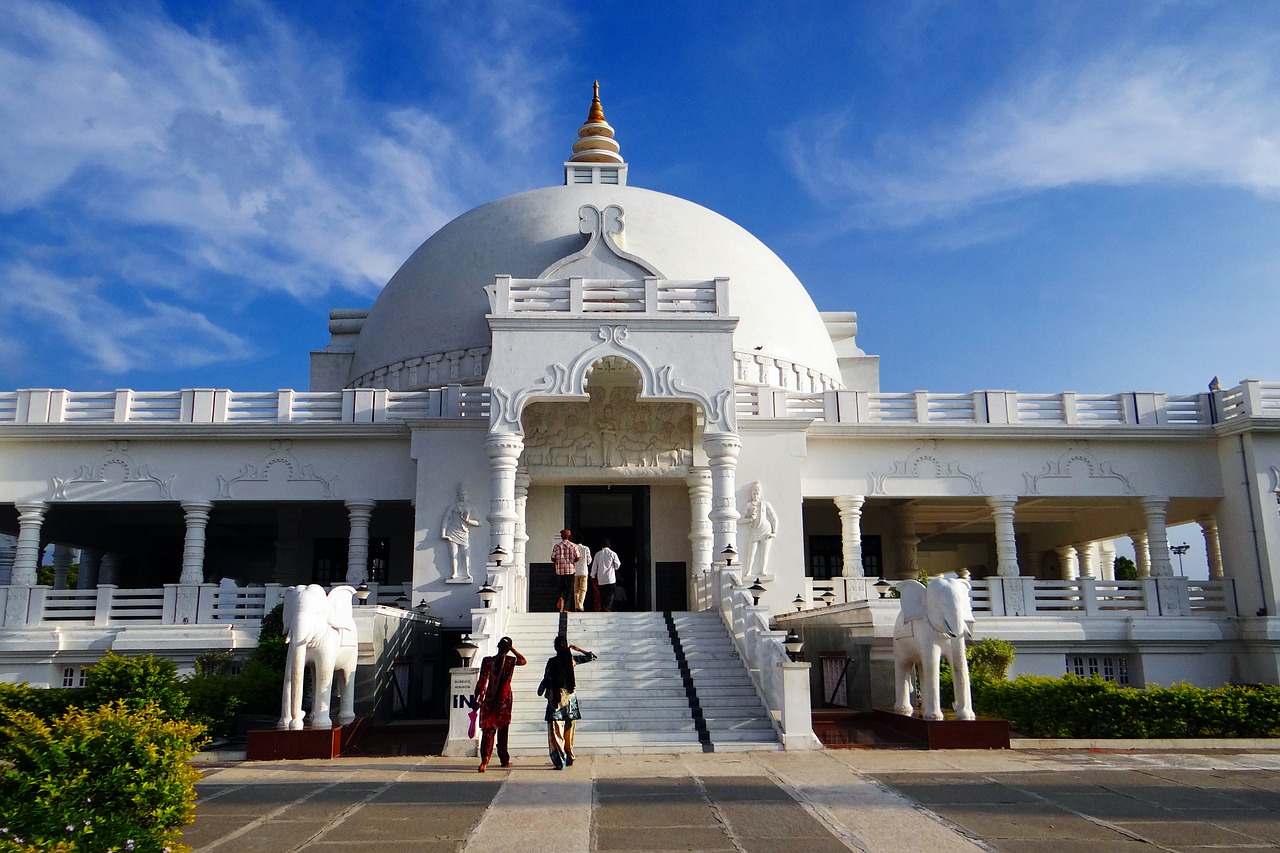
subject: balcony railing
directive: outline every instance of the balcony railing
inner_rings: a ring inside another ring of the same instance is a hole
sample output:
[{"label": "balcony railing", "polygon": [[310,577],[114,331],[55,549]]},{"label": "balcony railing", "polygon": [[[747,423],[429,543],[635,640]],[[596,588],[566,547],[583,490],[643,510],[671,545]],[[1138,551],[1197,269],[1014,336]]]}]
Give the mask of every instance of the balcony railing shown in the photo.
[{"label": "balcony railing", "polygon": [[[212,584],[184,585],[171,584],[160,588],[125,589],[108,584],[85,590],[66,590],[43,587],[0,587],[0,600],[7,602],[19,598],[25,601],[25,607],[11,606],[0,611],[3,627],[9,629],[28,627],[128,627],[142,625],[209,625],[218,626],[260,620],[281,601],[284,587],[279,584],[229,588]],[[390,606],[405,592],[404,585],[371,585],[372,593],[369,602]]]},{"label": "balcony railing", "polygon": [[649,315],[710,314],[724,316],[728,314],[728,279],[696,280],[669,280],[649,277],[639,280],[612,280],[577,278],[551,279],[516,279],[509,276],[497,276],[493,285],[485,288],[489,298],[491,313],[497,316],[533,313],[585,314],[618,313]]},{"label": "balcony railing", "polygon": [[435,419],[488,419],[490,394],[487,388],[455,385],[425,391],[399,392],[377,389],[351,389],[334,392],[300,392],[286,389],[273,392],[236,392],[224,389],[188,389],[170,392],[145,392],[123,389],[112,392],[75,392],[62,389],[25,389],[0,394],[0,425],[61,424],[320,424],[365,423]]},{"label": "balcony railing", "polygon": [[1280,384],[1251,380],[1232,390],[1174,397],[1157,392],[1124,392],[1107,396],[1064,392],[1060,394],[1025,394],[1009,391],[976,391],[965,394],[944,394],[922,391],[899,393],[876,393],[857,391],[796,392],[763,385],[738,385],[735,392],[738,417],[798,417],[825,423],[893,425],[969,425],[1197,427],[1247,418],[1280,418]]}]

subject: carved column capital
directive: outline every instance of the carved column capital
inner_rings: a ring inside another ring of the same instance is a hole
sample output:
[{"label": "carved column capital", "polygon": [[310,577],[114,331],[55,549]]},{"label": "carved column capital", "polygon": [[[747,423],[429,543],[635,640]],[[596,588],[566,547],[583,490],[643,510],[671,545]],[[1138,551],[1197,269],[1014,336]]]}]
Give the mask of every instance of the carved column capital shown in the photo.
[{"label": "carved column capital", "polygon": [[48,506],[44,501],[15,504],[19,522],[19,533],[14,555],[11,584],[15,586],[33,586],[37,584],[41,550],[40,532]]}]

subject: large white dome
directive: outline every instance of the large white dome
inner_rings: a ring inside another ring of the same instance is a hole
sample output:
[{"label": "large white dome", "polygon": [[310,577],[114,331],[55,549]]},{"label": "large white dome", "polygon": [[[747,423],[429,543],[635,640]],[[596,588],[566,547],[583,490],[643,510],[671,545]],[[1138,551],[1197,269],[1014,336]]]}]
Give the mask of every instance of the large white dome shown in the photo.
[{"label": "large white dome", "polygon": [[581,249],[584,237],[578,231],[580,206],[620,205],[625,215],[624,247],[670,279],[704,280],[727,275],[730,313],[741,318],[733,339],[736,352],[768,356],[813,369],[834,383],[841,377],[832,341],[815,305],[795,275],[771,250],[740,226],[714,212],[686,200],[635,187],[592,184],[558,186],[521,193],[480,206],[456,218],[422,244],[389,281],[371,309],[357,341],[348,382],[369,385],[372,372],[436,353],[489,347],[488,303],[484,289],[498,274],[533,279],[557,261]]}]

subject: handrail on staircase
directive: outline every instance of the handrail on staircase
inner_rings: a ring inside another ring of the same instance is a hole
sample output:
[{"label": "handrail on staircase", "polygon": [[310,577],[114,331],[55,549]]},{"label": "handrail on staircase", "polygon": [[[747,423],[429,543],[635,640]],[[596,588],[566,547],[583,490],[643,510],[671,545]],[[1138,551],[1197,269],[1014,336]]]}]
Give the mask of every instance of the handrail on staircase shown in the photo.
[{"label": "handrail on staircase", "polygon": [[821,745],[812,729],[809,662],[792,662],[783,644],[784,632],[771,630],[768,605],[752,605],[748,589],[728,567],[718,567],[720,611],[740,656],[747,666],[753,683],[767,710],[784,748],[788,750],[819,749]]}]

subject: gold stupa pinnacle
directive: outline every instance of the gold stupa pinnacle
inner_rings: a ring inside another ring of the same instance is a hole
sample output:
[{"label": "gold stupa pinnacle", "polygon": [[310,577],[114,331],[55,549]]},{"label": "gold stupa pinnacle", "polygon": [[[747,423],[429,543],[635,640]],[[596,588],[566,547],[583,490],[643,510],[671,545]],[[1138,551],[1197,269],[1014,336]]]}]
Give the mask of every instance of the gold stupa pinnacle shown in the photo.
[{"label": "gold stupa pinnacle", "polygon": [[593,88],[593,97],[586,122],[578,130],[579,139],[573,144],[573,154],[570,158],[570,162],[623,163],[619,145],[614,138],[614,131],[605,118],[599,95],[599,82],[595,81]]}]

